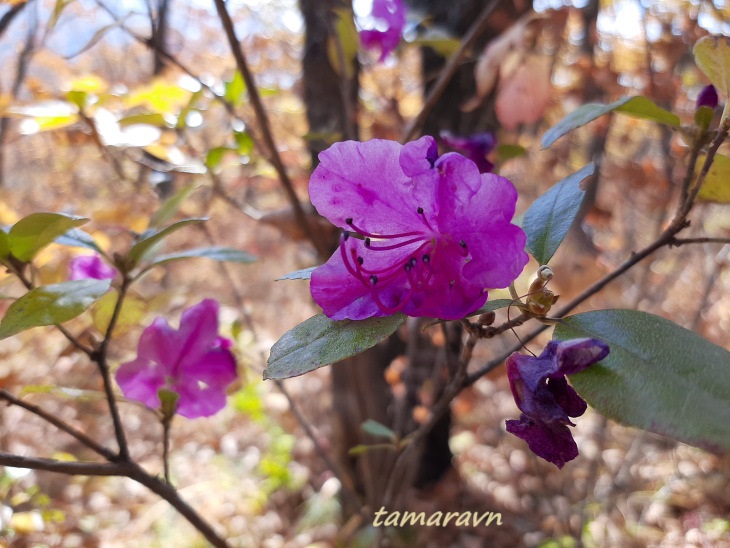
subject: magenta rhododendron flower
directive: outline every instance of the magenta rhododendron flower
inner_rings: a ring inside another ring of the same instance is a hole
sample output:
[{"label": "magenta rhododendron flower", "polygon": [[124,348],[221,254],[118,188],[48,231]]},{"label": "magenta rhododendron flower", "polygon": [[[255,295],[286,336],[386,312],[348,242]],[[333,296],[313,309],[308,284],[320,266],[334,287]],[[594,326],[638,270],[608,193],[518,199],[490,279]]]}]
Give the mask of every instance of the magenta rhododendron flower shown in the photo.
[{"label": "magenta rhododendron flower", "polygon": [[164,318],[159,317],[142,333],[138,346],[138,358],[132,361],[122,364],[115,377],[125,397],[141,402],[151,408],[160,408],[159,390],[164,389],[178,393],[177,411],[180,415],[190,418],[210,416],[224,408],[226,403],[226,387],[237,378],[235,358],[229,349],[232,343],[227,339],[218,336],[218,305],[215,300],[208,299],[183,311],[179,330],[172,329]]},{"label": "magenta rhododendron flower", "polygon": [[453,135],[445,131],[440,133],[440,139],[444,145],[461,153],[471,160],[474,161],[481,173],[487,173],[492,172],[494,165],[485,156],[493,150],[496,144],[496,140],[494,134],[490,132],[484,132],[473,134],[467,137],[461,137]]},{"label": "magenta rhododendron flower", "polygon": [[719,102],[719,98],[718,94],[714,85],[710,84],[702,89],[698,96],[696,104],[696,109],[705,106],[713,109],[717,107]]},{"label": "magenta rhododendron flower", "polygon": [[105,279],[113,279],[117,273],[116,269],[103,261],[99,254],[79,256],[72,259],[69,264],[69,280],[94,279],[102,280]]},{"label": "magenta rhododendron flower", "polygon": [[367,17],[362,19],[361,23],[368,26],[360,31],[359,35],[362,47],[368,50],[376,50],[381,52],[380,61],[384,60],[399,44],[406,21],[406,9],[402,0],[372,0],[372,13]]},{"label": "magenta rhododendron flower", "polygon": [[506,287],[519,275],[529,258],[524,251],[526,237],[524,232],[510,222],[514,214],[517,192],[509,180],[493,174],[481,174],[473,162],[454,152],[439,157],[435,140],[430,136],[403,146],[393,141],[373,140],[363,143],[351,141],[337,143],[320,154],[320,163],[310,179],[310,197],[319,213],[344,230],[339,248],[327,262],[312,272],[310,292],[329,318],[356,320],[402,312],[410,316],[460,319],[486,303],[488,289]]},{"label": "magenta rhododendron flower", "polygon": [[567,462],[578,456],[578,448],[567,425],[574,426],[569,417],[579,417],[587,410],[587,404],[567,382],[565,375],[576,373],[601,360],[609,354],[609,347],[600,340],[585,338],[563,341],[551,341],[539,357],[514,353],[507,360],[507,374],[516,404],[522,412],[520,419],[506,421],[507,431],[525,440],[533,453],[561,468]]}]

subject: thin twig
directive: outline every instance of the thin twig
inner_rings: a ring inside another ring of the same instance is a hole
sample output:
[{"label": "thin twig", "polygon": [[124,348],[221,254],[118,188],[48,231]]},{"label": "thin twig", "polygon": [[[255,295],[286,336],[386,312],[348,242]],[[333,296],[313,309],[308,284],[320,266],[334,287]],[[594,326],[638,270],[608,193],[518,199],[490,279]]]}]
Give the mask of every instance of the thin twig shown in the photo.
[{"label": "thin twig", "polygon": [[688,244],[694,244],[715,243],[726,244],[730,243],[730,238],[708,237],[700,237],[696,238],[686,238],[682,239],[674,238],[669,244],[674,247],[677,247]]},{"label": "thin twig", "polygon": [[464,37],[458,50],[452,54],[447,63],[440,72],[439,77],[429,93],[419,114],[411,121],[402,135],[401,142],[405,143],[413,139],[419,131],[425,120],[437,103],[471,47],[479,36],[486,30],[490,14],[499,5],[499,0],[492,0],[483,10],[479,17],[470,28]]},{"label": "thin twig", "polygon": [[309,222],[284,165],[274,140],[267,112],[263,105],[253,76],[249,69],[224,0],[214,0],[216,8],[238,68],[246,85],[250,100],[258,121],[264,142],[273,166],[288,197],[298,223],[319,254],[324,258],[327,254],[327,248],[313,225]]}]

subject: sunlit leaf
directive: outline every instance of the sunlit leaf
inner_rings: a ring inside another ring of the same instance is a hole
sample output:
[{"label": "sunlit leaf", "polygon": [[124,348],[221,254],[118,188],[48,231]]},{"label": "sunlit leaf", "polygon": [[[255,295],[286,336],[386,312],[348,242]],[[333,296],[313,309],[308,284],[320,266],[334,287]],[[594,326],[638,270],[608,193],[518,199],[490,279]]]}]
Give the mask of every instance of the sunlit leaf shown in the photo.
[{"label": "sunlit leaf", "polygon": [[527,235],[527,248],[536,260],[542,265],[547,264],[556,251],[566,235],[576,216],[584,197],[584,192],[579,186],[582,180],[593,174],[595,166],[591,163],[557,183],[535,201],[525,214],[523,219],[522,226]]},{"label": "sunlit leaf", "polygon": [[[147,311],[147,303],[138,297],[131,295],[127,295],[122,304],[115,328],[115,333],[119,335],[127,332],[131,328],[141,323],[145,316]],[[111,291],[102,296],[94,306],[91,311],[94,326],[102,334],[106,333],[115,307],[118,299],[118,291]]]},{"label": "sunlit leaf", "polygon": [[722,117],[726,117],[730,111],[730,37],[718,35],[711,35],[704,37],[697,41],[693,49],[696,64],[709,79],[712,84],[716,87],[718,91],[724,95],[726,99],[725,109]]},{"label": "sunlit leaf", "polygon": [[0,227],[0,260],[7,259],[10,253],[9,240],[8,234]]},{"label": "sunlit leaf", "polygon": [[355,71],[355,64],[359,47],[359,37],[354,23],[353,14],[350,9],[340,8],[334,8],[333,10],[335,17],[334,34],[327,37],[327,56],[330,64],[336,73],[340,74],[344,73],[348,79],[353,79]]},{"label": "sunlit leaf", "polygon": [[150,228],[157,228],[171,219],[178,211],[183,202],[199,187],[195,185],[189,185],[182,188],[166,199],[154,213],[151,218],[149,224]]},{"label": "sunlit leaf", "polygon": [[168,125],[163,115],[159,113],[146,113],[133,115],[122,118],[118,121],[119,126],[124,127],[136,124],[140,124],[153,125],[151,126],[166,128]]},{"label": "sunlit leaf", "polygon": [[240,106],[244,102],[246,89],[245,82],[240,72],[237,69],[231,81],[225,82],[224,89],[224,98],[231,104],[236,107]]},{"label": "sunlit leaf", "polygon": [[86,223],[90,219],[56,213],[33,213],[19,220],[9,231],[9,249],[14,256],[22,261],[30,261],[39,251],[52,242],[58,237],[72,229]]},{"label": "sunlit leaf", "polygon": [[180,229],[186,226],[207,221],[207,218],[195,218],[179,221],[161,230],[157,230],[147,231],[142,237],[130,250],[128,256],[134,263],[138,262],[153,246],[160,242],[165,238]]},{"label": "sunlit leaf", "polygon": [[590,103],[583,105],[566,116],[544,134],[541,144],[541,148],[547,148],[564,135],[612,111],[622,112],[633,117],[650,120],[667,125],[676,127],[680,125],[679,117],[672,113],[658,106],[650,100],[642,96],[624,97],[610,104]]},{"label": "sunlit leaf", "polygon": [[250,155],[254,147],[254,143],[250,135],[246,131],[241,132],[235,131],[234,133],[234,137],[236,144],[236,149],[239,155]]},{"label": "sunlit leaf", "polygon": [[457,38],[432,31],[430,31],[416,38],[410,43],[422,47],[428,47],[434,50],[435,52],[444,57],[449,57],[458,50],[461,45],[461,40]]},{"label": "sunlit leaf", "polygon": [[315,266],[295,271],[282,276],[276,279],[275,281],[289,280],[302,279],[311,279],[311,274],[317,267]]},{"label": "sunlit leaf", "polygon": [[59,386],[55,384],[45,385],[24,385],[18,396],[21,398],[29,394],[49,394],[61,396],[78,401],[95,401],[107,399],[104,392],[95,390],[84,390],[76,388]]},{"label": "sunlit leaf", "polygon": [[580,373],[570,376],[570,381],[583,398],[603,414],[623,424],[638,427],[713,451],[730,449],[730,352],[664,318],[633,310],[603,310],[575,315],[564,319],[555,329],[554,337],[561,340],[585,337],[597,338],[610,345],[609,357]]},{"label": "sunlit leaf", "polygon": [[257,261],[256,257],[244,251],[228,247],[220,246],[191,249],[173,253],[156,256],[151,263],[152,266],[157,266],[166,263],[179,260],[193,258],[206,258],[221,262],[232,262],[245,264]]},{"label": "sunlit leaf", "polygon": [[309,319],[285,333],[273,347],[264,374],[264,379],[283,379],[300,375],[360,353],[374,346],[379,342],[396,331],[405,320],[405,316],[400,313],[392,316],[371,318],[359,321],[344,320],[340,321],[331,320],[324,315],[320,314]]},{"label": "sunlit leaf", "polygon": [[[714,202],[730,204],[730,158],[716,153],[712,164],[704,182],[697,196],[698,200],[710,202]],[[695,175],[698,175],[705,160],[706,156],[703,155],[699,157],[696,167]]]},{"label": "sunlit leaf", "polygon": [[497,160],[499,163],[503,163],[508,160],[526,155],[527,151],[524,147],[514,144],[502,144],[497,147],[495,151]]},{"label": "sunlit leaf", "polygon": [[111,280],[98,280],[84,279],[39,287],[32,290],[15,301],[7,310],[5,315],[0,323],[0,339],[6,338],[33,327],[50,325],[63,323],[78,316],[86,310],[100,297],[107,291],[111,284]]},{"label": "sunlit leaf", "polygon": [[169,83],[157,78],[152,84],[133,90],[126,99],[127,106],[131,107],[136,106],[143,105],[147,107],[153,112],[161,114],[177,114],[189,101],[192,93],[178,85]]},{"label": "sunlit leaf", "polygon": [[223,158],[226,154],[231,152],[235,152],[235,150],[229,147],[221,146],[210,149],[206,155],[205,164],[208,168],[212,170],[216,170],[220,164]]},{"label": "sunlit leaf", "polygon": [[48,22],[47,27],[48,31],[52,30],[55,26],[64,8],[76,0],[56,0],[54,7]]}]

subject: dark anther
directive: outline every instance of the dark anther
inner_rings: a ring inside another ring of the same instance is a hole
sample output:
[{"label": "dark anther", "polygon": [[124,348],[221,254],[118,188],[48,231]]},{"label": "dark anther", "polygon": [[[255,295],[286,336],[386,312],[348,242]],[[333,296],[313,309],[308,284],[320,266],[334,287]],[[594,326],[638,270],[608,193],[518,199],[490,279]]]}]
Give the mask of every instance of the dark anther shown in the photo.
[{"label": "dark anther", "polygon": [[346,224],[351,225],[353,223],[353,219],[351,218],[346,218]]},{"label": "dark anther", "polygon": [[417,212],[419,214],[423,214],[424,212],[423,208],[422,207],[418,207]]},{"label": "dark anther", "polygon": [[371,243],[371,242],[370,238],[366,238],[365,241],[365,245],[366,247],[370,247]]},{"label": "dark anther", "polygon": [[347,231],[344,231],[342,237],[343,241],[347,241],[350,235],[351,234]]},{"label": "dark anther", "polygon": [[378,282],[378,277],[375,275],[371,275],[370,278],[371,283],[374,285]]},{"label": "dark anther", "polygon": [[363,257],[359,256],[358,255],[357,260],[358,264],[362,265],[364,261]]},{"label": "dark anther", "polygon": [[406,272],[411,272],[409,271],[413,268],[412,267],[409,261],[409,263],[404,264],[404,268]]},{"label": "dark anther", "polygon": [[415,267],[417,263],[417,259],[414,257],[412,257],[409,262],[409,263],[411,267]]},{"label": "dark anther", "polygon": [[460,239],[459,244],[462,248],[466,249],[467,245],[466,244],[462,239],[461,241]]},{"label": "dark anther", "polygon": [[429,263],[430,261],[430,255],[428,254],[424,254],[422,258],[423,262],[425,263]]}]

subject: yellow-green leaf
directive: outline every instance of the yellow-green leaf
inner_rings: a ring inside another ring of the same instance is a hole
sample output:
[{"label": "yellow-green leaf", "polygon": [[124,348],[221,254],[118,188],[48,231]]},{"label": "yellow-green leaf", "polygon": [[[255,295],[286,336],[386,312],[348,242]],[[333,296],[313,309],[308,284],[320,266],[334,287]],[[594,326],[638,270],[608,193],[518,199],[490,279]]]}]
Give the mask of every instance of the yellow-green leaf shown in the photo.
[{"label": "yellow-green leaf", "polygon": [[[717,154],[714,158],[713,163],[699,192],[697,198],[701,201],[722,203],[726,204],[730,203],[730,157]],[[698,174],[706,158],[702,156],[698,160],[695,174]]]},{"label": "yellow-green leaf", "polygon": [[[132,295],[127,295],[122,305],[115,329],[115,334],[122,334],[128,331],[132,327],[139,324],[145,317],[147,310],[147,306],[146,302],[139,298]],[[91,311],[94,325],[100,333],[106,333],[115,307],[118,299],[118,291],[111,291],[102,296]]]},{"label": "yellow-green leaf", "polygon": [[[693,52],[696,64],[709,79],[719,92],[725,95],[726,99],[730,94],[730,37],[718,35],[703,36],[694,46]],[[727,117],[730,101],[726,101],[725,109],[723,113],[723,117]]]}]

